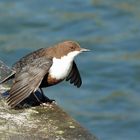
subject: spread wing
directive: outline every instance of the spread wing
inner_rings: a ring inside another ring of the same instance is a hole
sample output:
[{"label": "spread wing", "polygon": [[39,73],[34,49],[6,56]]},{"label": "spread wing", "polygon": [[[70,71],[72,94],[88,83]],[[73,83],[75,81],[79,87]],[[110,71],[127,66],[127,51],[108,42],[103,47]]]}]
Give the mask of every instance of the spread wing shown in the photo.
[{"label": "spread wing", "polygon": [[70,83],[73,84],[79,88],[81,86],[82,82],[80,74],[78,69],[74,61],[73,60],[73,65],[71,70],[69,74],[66,78],[66,81],[69,81],[70,79]]},{"label": "spread wing", "polygon": [[45,57],[36,59],[31,63],[22,68],[18,73],[16,73],[15,77],[14,81],[15,80],[9,92],[10,94],[7,101],[9,105],[13,108],[22,101],[26,98],[32,93],[36,91],[39,87],[41,83],[43,78],[46,74],[50,68],[52,64],[52,60],[47,58],[43,58]]}]

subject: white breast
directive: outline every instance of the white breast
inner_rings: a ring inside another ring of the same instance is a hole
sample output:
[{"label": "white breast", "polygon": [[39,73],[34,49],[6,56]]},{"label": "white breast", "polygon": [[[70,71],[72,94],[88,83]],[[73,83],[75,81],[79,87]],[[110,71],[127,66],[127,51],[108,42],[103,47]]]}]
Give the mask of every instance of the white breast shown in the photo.
[{"label": "white breast", "polygon": [[79,55],[79,52],[77,51],[70,53],[67,55],[60,58],[62,59],[53,58],[53,63],[49,71],[50,75],[54,78],[59,79],[63,79],[67,77],[72,67],[72,65],[74,58],[78,53]]}]

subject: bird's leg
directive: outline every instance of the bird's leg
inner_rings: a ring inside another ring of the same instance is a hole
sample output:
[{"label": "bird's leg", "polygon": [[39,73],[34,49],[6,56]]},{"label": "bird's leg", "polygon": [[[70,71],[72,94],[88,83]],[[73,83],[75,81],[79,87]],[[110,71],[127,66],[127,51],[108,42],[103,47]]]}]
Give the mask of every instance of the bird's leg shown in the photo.
[{"label": "bird's leg", "polygon": [[45,96],[43,91],[42,88],[39,88],[43,98],[43,102],[50,103],[54,102],[56,100],[50,99],[46,96]]},{"label": "bird's leg", "polygon": [[33,94],[34,96],[41,105],[42,103],[38,97],[37,97],[35,93]]},{"label": "bird's leg", "polygon": [[41,93],[43,97],[47,97],[44,95],[43,89],[42,91],[42,88],[39,88]]}]

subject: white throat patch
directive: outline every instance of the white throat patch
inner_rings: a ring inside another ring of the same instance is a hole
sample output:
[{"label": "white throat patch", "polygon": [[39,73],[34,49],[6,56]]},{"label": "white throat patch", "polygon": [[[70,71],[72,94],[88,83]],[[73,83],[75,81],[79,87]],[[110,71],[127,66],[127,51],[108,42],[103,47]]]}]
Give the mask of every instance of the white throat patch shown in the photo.
[{"label": "white throat patch", "polygon": [[72,64],[75,56],[76,56],[81,52],[77,51],[73,51],[75,52],[70,52],[68,55],[64,56],[59,59],[57,58],[53,58],[53,63],[49,71],[49,72],[53,78],[59,79],[63,79],[67,77],[72,67]]}]

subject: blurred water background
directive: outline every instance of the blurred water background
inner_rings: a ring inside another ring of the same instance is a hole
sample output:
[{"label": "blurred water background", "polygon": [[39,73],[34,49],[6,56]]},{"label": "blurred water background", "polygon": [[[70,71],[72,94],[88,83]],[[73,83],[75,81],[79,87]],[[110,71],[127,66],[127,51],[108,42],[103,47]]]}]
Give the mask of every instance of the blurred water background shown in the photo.
[{"label": "blurred water background", "polygon": [[52,88],[45,89],[45,93],[51,98],[55,99],[60,106],[67,112],[93,133],[97,135],[99,139],[106,140],[139,140],[140,134],[140,1],[138,0],[60,0],[56,1],[54,0],[49,1],[41,0],[0,0],[0,59],[10,66],[18,59],[26,54],[39,48],[46,47],[64,40],[75,40],[79,42],[81,46],[93,50],[89,53],[82,54],[76,59],[83,81],[83,86],[79,89],[78,89],[66,82],[64,82]]}]

